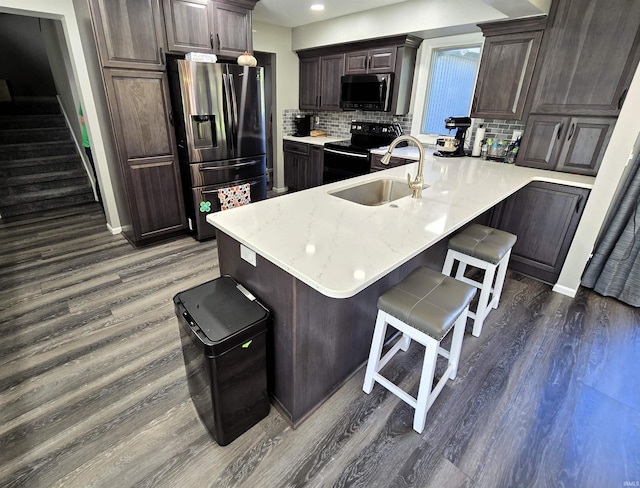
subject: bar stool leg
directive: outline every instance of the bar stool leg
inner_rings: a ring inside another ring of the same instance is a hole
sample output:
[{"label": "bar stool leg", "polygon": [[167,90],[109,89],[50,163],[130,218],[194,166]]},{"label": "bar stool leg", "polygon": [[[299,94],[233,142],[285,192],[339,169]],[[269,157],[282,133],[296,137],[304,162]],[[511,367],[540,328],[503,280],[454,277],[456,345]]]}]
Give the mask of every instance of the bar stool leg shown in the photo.
[{"label": "bar stool leg", "polygon": [[416,432],[422,433],[426,422],[426,418],[430,405],[430,401],[434,401],[436,397],[430,398],[436,364],[438,353],[439,342],[430,338],[430,340],[426,341],[423,365],[417,399],[416,400],[416,408],[414,416],[413,427]]},{"label": "bar stool leg", "polygon": [[386,313],[380,310],[379,309],[377,316],[375,327],[371,345],[370,353],[367,365],[363,387],[363,391],[368,394],[372,391],[374,384],[374,376],[378,369],[378,365],[381,357],[387,326],[386,317]]},{"label": "bar stool leg", "polygon": [[448,366],[451,370],[449,377],[453,381],[456,377],[461,351],[469,308],[468,305],[466,308],[457,320],[454,326],[452,341],[449,353],[449,357]]},{"label": "bar stool leg", "polygon": [[442,272],[443,274],[447,276],[451,276],[451,274],[454,262],[455,261],[453,253],[450,251],[448,251],[446,257]]},{"label": "bar stool leg", "polygon": [[494,310],[498,307],[505,278],[509,260],[510,259],[511,249],[505,255],[499,264],[496,279],[492,301]]},{"label": "bar stool leg", "polygon": [[489,302],[489,298],[491,294],[492,286],[496,269],[496,265],[488,265],[485,269],[485,273],[478,303],[475,315],[472,333],[476,338],[480,336],[484,320],[488,313],[487,307]]}]

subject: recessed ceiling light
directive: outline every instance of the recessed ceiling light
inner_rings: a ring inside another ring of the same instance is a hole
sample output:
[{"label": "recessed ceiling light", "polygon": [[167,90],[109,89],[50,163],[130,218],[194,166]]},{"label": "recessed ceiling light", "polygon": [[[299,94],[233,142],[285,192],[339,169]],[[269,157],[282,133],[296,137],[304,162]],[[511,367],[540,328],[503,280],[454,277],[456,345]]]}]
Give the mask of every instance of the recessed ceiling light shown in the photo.
[{"label": "recessed ceiling light", "polygon": [[312,4],[310,8],[315,11],[320,11],[324,10],[325,6],[322,4]]}]

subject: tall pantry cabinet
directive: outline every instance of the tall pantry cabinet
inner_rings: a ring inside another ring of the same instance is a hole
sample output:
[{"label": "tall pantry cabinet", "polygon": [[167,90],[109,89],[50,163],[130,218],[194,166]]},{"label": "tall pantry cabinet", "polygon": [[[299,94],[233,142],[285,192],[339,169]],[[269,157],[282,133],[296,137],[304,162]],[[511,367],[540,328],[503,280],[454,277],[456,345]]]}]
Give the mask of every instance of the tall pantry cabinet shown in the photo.
[{"label": "tall pantry cabinet", "polygon": [[186,227],[186,222],[175,136],[171,122],[172,117],[164,55],[166,49],[162,14],[158,0],[91,0],[90,5],[99,56],[126,196],[131,225],[122,231],[133,245],[139,246],[183,232]]}]

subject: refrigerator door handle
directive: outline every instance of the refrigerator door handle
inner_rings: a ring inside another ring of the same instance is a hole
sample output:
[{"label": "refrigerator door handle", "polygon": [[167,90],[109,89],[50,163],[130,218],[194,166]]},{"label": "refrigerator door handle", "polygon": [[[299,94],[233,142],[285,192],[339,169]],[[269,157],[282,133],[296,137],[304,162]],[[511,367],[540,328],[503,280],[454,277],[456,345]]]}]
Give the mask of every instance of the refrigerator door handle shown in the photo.
[{"label": "refrigerator door handle", "polygon": [[232,157],[235,157],[235,137],[233,127],[232,113],[231,90],[229,78],[229,74],[222,73],[223,85],[224,98],[225,112],[225,129],[227,136],[227,144],[228,150]]},{"label": "refrigerator door handle", "polygon": [[235,81],[233,75],[229,73],[229,84],[231,93],[232,105],[232,126],[234,146],[234,151],[235,149],[237,153],[238,129],[238,110],[237,97],[235,87]]}]

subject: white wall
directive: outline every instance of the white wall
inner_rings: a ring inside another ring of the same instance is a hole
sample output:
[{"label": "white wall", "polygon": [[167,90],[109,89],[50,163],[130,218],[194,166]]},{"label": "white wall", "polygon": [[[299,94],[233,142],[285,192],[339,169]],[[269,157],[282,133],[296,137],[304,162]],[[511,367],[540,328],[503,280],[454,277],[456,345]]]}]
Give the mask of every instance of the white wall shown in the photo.
[{"label": "white wall", "polygon": [[104,117],[101,121],[98,116],[98,110],[94,101],[97,89],[93,89],[85,60],[83,44],[83,37],[81,36],[72,0],[0,0],[0,11],[14,14],[46,18],[60,21],[66,44],[62,48],[67,50],[72,64],[70,68],[83,103],[86,121],[90,134],[91,143],[100,185],[102,190],[103,201],[108,228],[115,233],[121,230],[121,222],[111,181],[117,176],[112,174],[107,161],[107,154],[102,134],[110,134],[110,127],[104,125]]},{"label": "white wall", "polygon": [[273,71],[276,85],[276,97],[274,101],[274,117],[272,130],[274,145],[274,171],[275,175],[274,190],[284,189],[284,160],[282,140],[283,135],[283,109],[297,109],[299,96],[299,68],[297,55],[292,51],[291,42],[291,29],[266,23],[253,22],[253,47],[255,51],[265,52],[275,54],[275,63]]},{"label": "white wall", "polygon": [[324,45],[337,44],[365,39],[384,37],[409,33],[415,33],[422,37],[432,37],[473,32],[480,32],[477,23],[506,18],[505,14],[487,4],[473,0],[457,0],[453,3],[449,0],[413,0],[338,18],[294,28],[292,42],[293,50],[299,50]]}]

